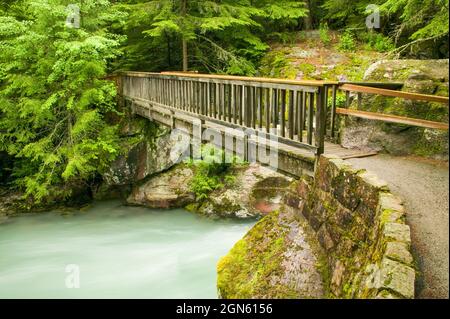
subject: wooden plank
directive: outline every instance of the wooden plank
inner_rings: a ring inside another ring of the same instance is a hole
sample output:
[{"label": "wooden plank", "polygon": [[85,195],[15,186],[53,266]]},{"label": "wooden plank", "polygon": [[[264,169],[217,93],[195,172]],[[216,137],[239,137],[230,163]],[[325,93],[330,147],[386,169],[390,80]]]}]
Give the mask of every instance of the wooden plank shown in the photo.
[{"label": "wooden plank", "polygon": [[291,90],[289,92],[288,114],[288,124],[289,138],[292,139],[294,138],[294,126],[295,122],[294,113],[294,95],[296,92]]},{"label": "wooden plank", "polygon": [[397,90],[401,89],[404,85],[404,83],[398,82],[358,82],[346,81],[344,82],[339,82],[339,85],[349,84],[363,86],[378,88],[393,90]]},{"label": "wooden plank", "polygon": [[361,158],[369,157],[378,155],[378,152],[374,151],[370,152],[366,152],[358,153],[350,155],[346,155],[340,156],[340,158],[346,160],[346,159]]},{"label": "wooden plank", "polygon": [[320,89],[317,95],[317,99],[316,110],[317,110],[316,119],[315,143],[317,148],[317,155],[320,155],[324,153],[324,139],[326,130],[325,126],[326,122],[326,102],[325,98],[326,94],[325,92],[327,88],[326,86]]},{"label": "wooden plank", "polygon": [[284,137],[286,136],[286,121],[285,117],[286,109],[286,97],[287,93],[286,90],[282,90],[281,93],[281,136]]},{"label": "wooden plank", "polygon": [[298,132],[297,131],[299,141],[302,142],[303,140],[304,119],[305,113],[304,111],[305,105],[306,94],[302,92],[299,92],[299,98],[297,110],[298,116],[298,123],[297,121],[298,129],[297,128]]},{"label": "wooden plank", "polygon": [[258,125],[259,129],[262,129],[263,127],[263,89],[261,88],[257,88],[257,98],[258,116]]},{"label": "wooden plank", "polygon": [[265,126],[266,124],[266,132],[269,133],[270,133],[271,121],[271,100],[272,102],[271,95],[271,89],[265,89],[266,93],[265,103],[266,121]]},{"label": "wooden plank", "polygon": [[425,120],[405,117],[393,115],[382,114],[364,111],[354,110],[341,108],[337,108],[336,111],[337,114],[345,115],[373,120],[377,120],[391,123],[402,124],[421,127],[445,130],[449,129],[449,123],[436,122]]},{"label": "wooden plank", "polygon": [[445,104],[449,104],[449,98],[441,96],[429,95],[414,93],[399,91],[390,90],[370,87],[361,86],[357,85],[349,84],[345,84],[340,86],[340,90],[346,91],[362,93],[375,94],[386,96],[395,97],[413,100],[419,100],[431,102],[436,102]]},{"label": "wooden plank", "polygon": [[[227,127],[235,129],[250,129],[250,127],[237,124],[230,123],[219,119],[215,119],[204,115],[193,113],[174,108],[170,106],[153,102],[151,101],[139,98],[133,98],[124,96],[125,99],[137,104],[140,102],[145,107],[141,107],[141,109],[147,109],[149,106],[154,111],[161,112],[159,113],[167,115],[172,115],[176,118],[181,118],[180,115],[187,115],[192,117],[197,118],[203,121],[207,121]],[[300,148],[316,153],[317,149],[314,145],[302,143],[278,136],[274,134],[266,134],[265,138],[268,139],[276,140],[278,143]],[[142,116],[146,117],[145,113],[142,114]],[[174,116],[172,112],[175,112]]]},{"label": "wooden plank", "polygon": [[310,93],[308,97],[309,99],[308,118],[307,137],[307,142],[308,144],[312,144],[313,132],[313,128],[314,108],[314,104],[315,94]]},{"label": "wooden plank", "polygon": [[[177,76],[184,77],[210,79],[217,79],[241,81],[269,83],[282,84],[297,85],[312,86],[321,87],[327,84],[331,85],[340,83],[333,81],[305,80],[293,80],[272,78],[256,77],[233,76],[225,75],[208,74],[175,72],[162,72],[159,74],[166,75]],[[125,75],[130,76],[146,77],[146,72],[125,72]],[[150,73],[150,75],[155,75],[154,73]]]}]

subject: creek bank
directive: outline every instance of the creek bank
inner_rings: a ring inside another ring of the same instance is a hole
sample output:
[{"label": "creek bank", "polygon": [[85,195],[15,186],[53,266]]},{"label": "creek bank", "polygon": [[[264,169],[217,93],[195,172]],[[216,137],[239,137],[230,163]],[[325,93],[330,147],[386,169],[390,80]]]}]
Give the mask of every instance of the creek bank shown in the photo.
[{"label": "creek bank", "polygon": [[127,199],[127,204],[157,208],[178,208],[185,207],[190,211],[206,216],[217,218],[223,217],[254,218],[268,213],[278,208],[283,194],[286,190],[292,179],[258,164],[242,165],[231,168],[228,174],[233,177],[233,181],[227,185],[211,191],[205,199],[197,199],[191,185],[196,171],[194,166],[185,164],[178,164],[167,171],[156,175],[142,183],[133,187],[131,194]]},{"label": "creek bank", "polygon": [[[23,213],[39,212],[51,210],[58,208],[79,208],[95,200],[126,199],[130,193],[134,184],[160,172],[167,170],[175,164],[171,159],[170,152],[175,142],[170,139],[170,130],[145,119],[134,116],[126,111],[125,116],[119,120],[115,120],[120,128],[121,149],[120,154],[107,170],[86,183],[53,186],[57,189],[65,188],[70,195],[66,197],[58,196],[50,196],[39,203],[30,197],[24,199],[24,192],[5,185],[0,187],[0,220],[6,220],[7,216]],[[8,161],[3,153],[0,153],[0,159],[2,164]],[[6,178],[3,182],[7,182]]]},{"label": "creek bank", "polygon": [[38,203],[29,197],[27,198],[24,197],[24,192],[14,189],[0,186],[0,223],[5,222],[10,216],[14,216],[20,214],[38,213],[58,209],[77,209],[82,207],[91,202],[92,198],[90,190],[88,187],[76,186],[67,186],[72,195],[66,198],[60,197],[54,197],[48,198],[43,201]]}]

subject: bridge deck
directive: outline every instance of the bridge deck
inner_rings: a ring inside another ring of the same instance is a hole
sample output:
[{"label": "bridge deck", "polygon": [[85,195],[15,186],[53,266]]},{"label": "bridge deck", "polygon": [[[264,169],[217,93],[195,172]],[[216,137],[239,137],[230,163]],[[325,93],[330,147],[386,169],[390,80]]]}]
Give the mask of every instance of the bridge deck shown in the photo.
[{"label": "bridge deck", "polygon": [[350,149],[342,147],[341,145],[328,142],[325,142],[325,154],[335,155],[343,159],[360,158],[372,156],[379,154],[375,151],[367,151],[356,149]]}]

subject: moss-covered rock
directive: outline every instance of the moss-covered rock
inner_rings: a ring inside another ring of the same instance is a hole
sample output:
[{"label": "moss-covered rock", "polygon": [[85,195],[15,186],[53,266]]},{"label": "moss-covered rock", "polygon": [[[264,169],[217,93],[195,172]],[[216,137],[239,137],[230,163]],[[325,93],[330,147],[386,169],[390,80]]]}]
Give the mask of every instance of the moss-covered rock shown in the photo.
[{"label": "moss-covered rock", "polygon": [[324,293],[322,282],[322,275],[320,271],[321,250],[316,246],[311,246],[307,240],[312,232],[305,220],[296,218],[294,211],[285,206],[278,211],[274,211],[259,221],[247,234],[243,239],[236,243],[229,253],[219,261],[217,266],[218,276],[217,286],[220,297],[225,298],[322,298]]},{"label": "moss-covered rock", "polygon": [[322,155],[318,162],[314,178],[304,178],[293,183],[293,188],[298,197],[297,201],[291,200],[284,202],[302,215],[316,232],[316,239],[327,253],[326,259],[322,264],[321,271],[327,298],[369,298],[382,297],[381,291],[389,291],[394,298],[413,298],[415,274],[412,266],[413,260],[410,250],[411,237],[409,228],[405,223],[405,209],[400,199],[390,193],[386,183],[367,171],[354,168],[350,164],[331,155]]},{"label": "moss-covered rock", "polygon": [[[293,79],[298,79],[334,80],[343,79],[354,81],[359,81],[363,79],[364,72],[370,64],[380,59],[381,53],[365,50],[362,46],[352,52],[340,52],[337,48],[337,42],[333,41],[333,45],[329,46],[323,44],[319,37],[314,36],[311,38],[303,39],[290,46],[274,44],[271,49],[262,60],[260,65],[259,74],[262,76]],[[334,35],[334,39],[338,38]]]}]

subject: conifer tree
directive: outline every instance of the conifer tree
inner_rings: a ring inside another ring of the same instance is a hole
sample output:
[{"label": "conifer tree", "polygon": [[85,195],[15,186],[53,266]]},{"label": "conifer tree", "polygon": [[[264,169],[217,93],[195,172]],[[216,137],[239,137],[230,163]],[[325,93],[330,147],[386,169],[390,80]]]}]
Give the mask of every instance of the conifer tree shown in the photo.
[{"label": "conifer tree", "polygon": [[[255,72],[254,66],[251,62],[252,58],[258,57],[267,50],[268,46],[261,39],[259,35],[264,29],[264,23],[268,21],[276,21],[284,23],[306,16],[307,10],[303,1],[271,0],[228,0],[216,1],[194,0],[158,0],[154,1],[140,1],[129,6],[130,11],[142,10],[146,13],[135,14],[130,16],[140,22],[131,22],[135,25],[146,25],[146,29],[142,31],[144,35],[161,42],[165,40],[169,42],[167,54],[171,57],[173,53],[170,46],[172,39],[177,39],[178,43],[173,45],[183,53],[182,64],[186,67],[188,59],[195,65],[201,65],[209,71],[214,72],[224,72],[234,74],[251,74]],[[180,69],[180,65],[175,67]]]},{"label": "conifer tree", "polygon": [[[116,128],[105,123],[105,113],[114,112],[116,91],[114,84],[101,78],[107,74],[108,63],[118,55],[119,38],[108,32],[108,24],[119,19],[120,14],[113,11],[110,2],[106,0],[84,0],[79,7],[80,18],[78,27],[76,13],[77,7],[68,7],[71,1],[53,0],[25,0],[17,2],[8,9],[7,15],[0,16],[0,151],[5,151],[16,158],[14,173],[17,185],[26,189],[26,193],[39,201],[50,196],[69,195],[71,186],[89,181],[115,157],[118,151]],[[68,187],[53,187],[56,185],[65,185]]]}]

